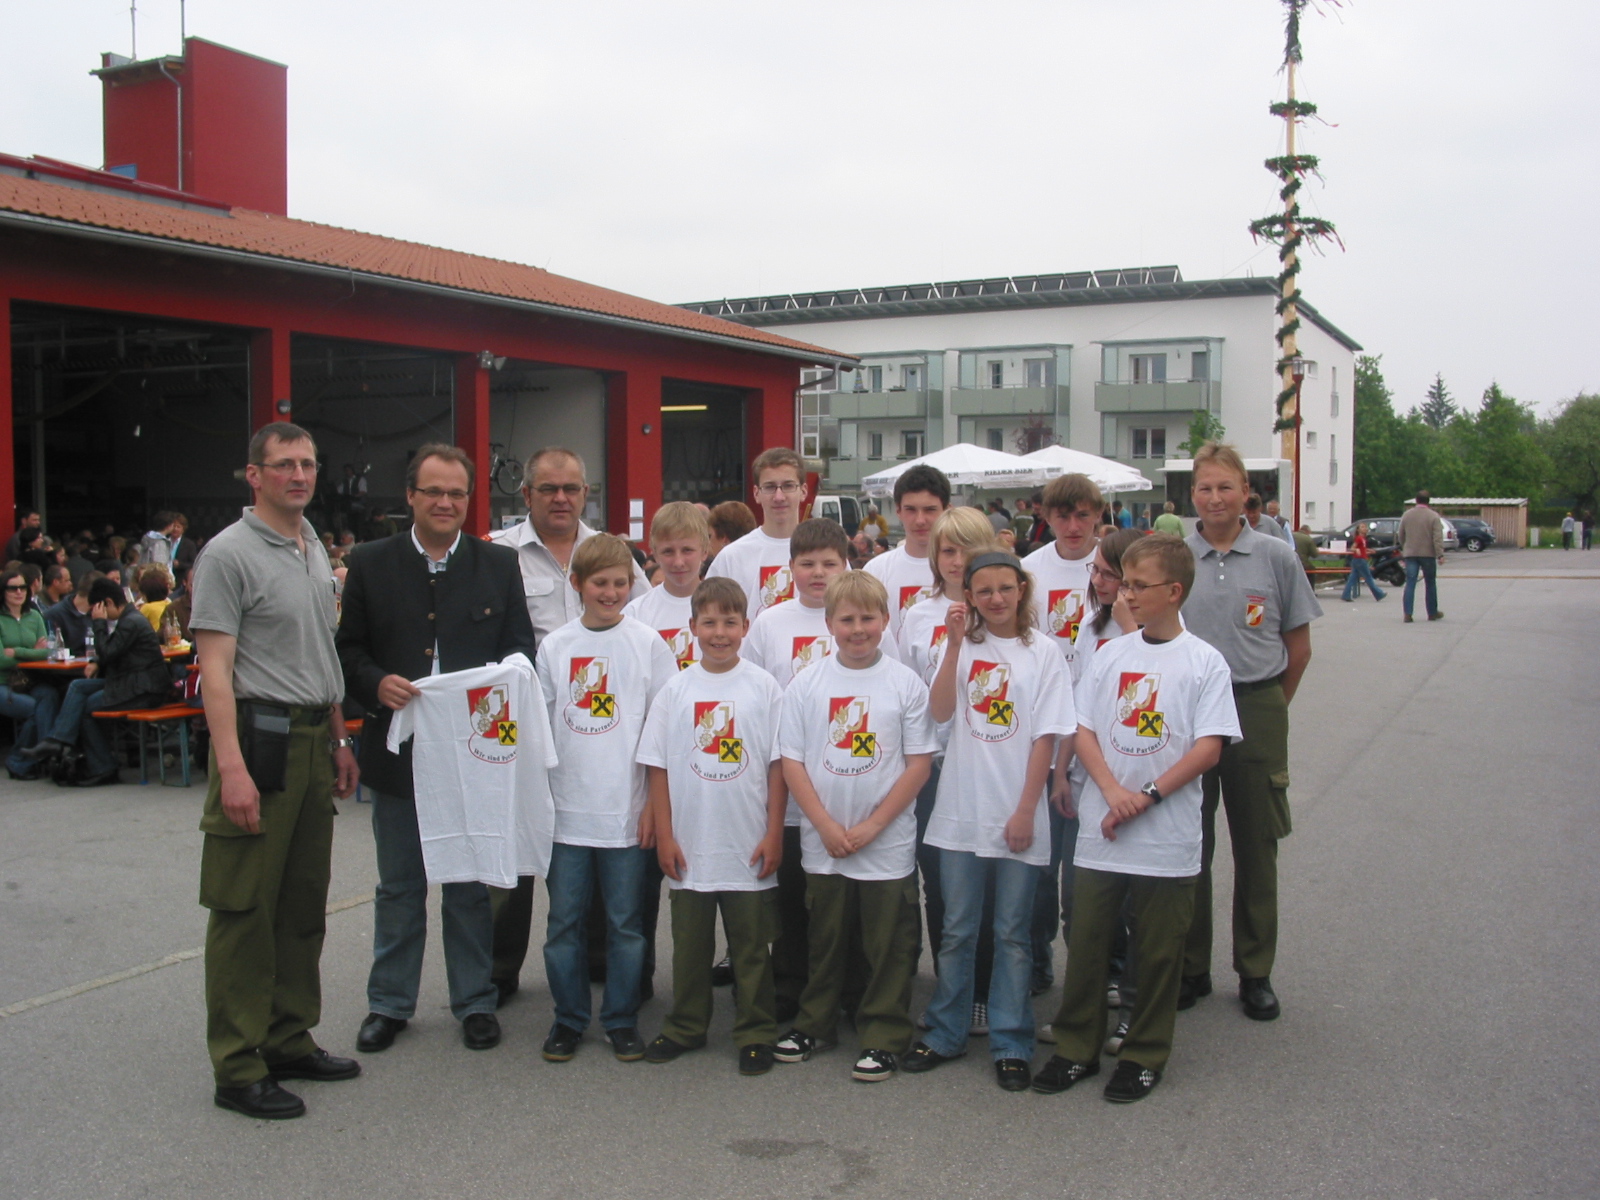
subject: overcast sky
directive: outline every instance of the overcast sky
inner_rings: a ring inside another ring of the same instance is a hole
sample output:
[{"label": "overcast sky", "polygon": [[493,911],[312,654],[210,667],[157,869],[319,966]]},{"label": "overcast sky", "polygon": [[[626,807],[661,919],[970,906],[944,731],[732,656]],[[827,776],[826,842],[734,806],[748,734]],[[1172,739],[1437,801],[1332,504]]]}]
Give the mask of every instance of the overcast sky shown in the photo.
[{"label": "overcast sky", "polygon": [[[291,215],[549,267],[552,271],[665,301],[1069,270],[1177,264],[1187,279],[1275,273],[1274,251],[1252,243],[1245,226],[1277,203],[1261,159],[1281,151],[1282,125],[1265,110],[1283,91],[1279,0],[732,0],[449,0],[190,0],[188,32],[289,64]],[[1336,221],[1347,248],[1309,259],[1301,279],[1306,299],[1383,361],[1401,411],[1419,401],[1435,372],[1472,404],[1491,381],[1542,411],[1580,390],[1600,390],[1597,287],[1596,6],[1471,0],[1356,0],[1305,22],[1301,97],[1315,101],[1329,124],[1310,126],[1305,148],[1322,157],[1325,181],[1306,188],[1304,208]],[[0,0],[0,43],[10,50],[0,89],[0,150],[101,164],[98,52],[130,52],[128,0]],[[179,51],[178,0],[139,0],[138,55]]]}]

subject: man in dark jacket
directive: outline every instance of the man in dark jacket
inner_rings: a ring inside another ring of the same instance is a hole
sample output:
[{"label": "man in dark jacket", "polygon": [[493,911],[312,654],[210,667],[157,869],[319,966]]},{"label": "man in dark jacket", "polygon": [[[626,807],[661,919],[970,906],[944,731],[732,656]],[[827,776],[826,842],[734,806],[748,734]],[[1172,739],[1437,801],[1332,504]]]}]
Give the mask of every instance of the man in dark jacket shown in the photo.
[{"label": "man in dark jacket", "polygon": [[[407,496],[415,520],[411,531],[357,547],[350,555],[336,643],[348,690],[368,711],[362,738],[361,774],[373,794],[373,827],[379,877],[374,910],[374,960],[368,983],[369,1013],[359,1029],[357,1048],[368,1054],[386,1049],[415,1013],[426,937],[426,880],[413,787],[410,743],[394,755],[385,746],[391,715],[419,693],[411,679],[484,666],[520,651],[532,658],[535,642],[516,551],[462,535],[475,474],[471,460],[457,447],[435,443],[418,449],[408,469]],[[452,1013],[462,1022],[464,1045],[480,1051],[498,1044],[497,990],[491,977],[493,925],[487,888],[480,881],[442,885],[444,952]]]},{"label": "man in dark jacket", "polygon": [[150,622],[127,604],[121,586],[104,577],[93,580],[87,596],[97,659],[85,668],[85,678],[72,681],[47,736],[22,756],[39,759],[55,756],[82,739],[89,774],[79,786],[100,786],[118,781],[118,764],[103,727],[91,715],[99,710],[147,708],[162,704],[172,693],[172,674]]}]

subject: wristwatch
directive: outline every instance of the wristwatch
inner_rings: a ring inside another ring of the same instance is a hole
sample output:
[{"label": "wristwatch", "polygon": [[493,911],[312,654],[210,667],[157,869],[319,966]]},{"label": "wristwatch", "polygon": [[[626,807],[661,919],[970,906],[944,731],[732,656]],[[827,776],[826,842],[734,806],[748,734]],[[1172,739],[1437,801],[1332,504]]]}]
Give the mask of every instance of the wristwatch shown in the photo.
[{"label": "wristwatch", "polygon": [[353,739],[348,736],[330,741],[330,748],[335,751],[350,748],[353,744]]},{"label": "wristwatch", "polygon": [[1153,781],[1140,788],[1142,793],[1150,798],[1152,804],[1159,804],[1163,801],[1163,796]]}]

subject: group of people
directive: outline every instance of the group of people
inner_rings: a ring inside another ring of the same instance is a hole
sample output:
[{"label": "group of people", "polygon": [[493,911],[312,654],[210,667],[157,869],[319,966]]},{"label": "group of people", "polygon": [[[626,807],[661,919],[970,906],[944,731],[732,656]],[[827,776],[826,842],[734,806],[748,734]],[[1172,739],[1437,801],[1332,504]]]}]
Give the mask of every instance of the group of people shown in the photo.
[{"label": "group of people", "polygon": [[[1213,444],[1195,456],[1196,533],[1100,532],[1101,494],[1083,475],[1055,479],[1039,499],[1054,539],[1023,561],[1006,549],[981,511],[951,507],[948,481],[921,465],[902,474],[894,499],[906,540],[852,572],[847,535],[830,521],[802,519],[804,465],[791,449],[765,450],[750,472],[760,523],[716,552],[716,518],[685,502],[660,507],[651,525],[652,589],[625,542],[584,526],[585,464],[569,450],[547,448],[526,462],[527,520],[482,542],[462,534],[475,465],[455,446],[419,449],[406,484],[414,528],[351,552],[339,616],[328,554],[303,516],[318,465],[311,435],[281,422],[255,435],[246,472],[256,503],[210,544],[198,567],[192,623],[203,674],[214,765],[202,820],[208,1031],[218,1105],[258,1117],[297,1117],[306,1109],[283,1081],[353,1079],[362,1068],[315,1043],[333,803],[363,776],[371,791],[378,871],[368,1009],[355,1041],[365,1055],[393,1048],[417,1012],[429,881],[443,883],[443,942],[450,1003],[467,1049],[491,1049],[531,941],[534,875],[550,890],[542,958],[554,1008],[541,1053],[558,1064],[578,1054],[594,1017],[591,979],[604,976],[598,1021],[617,1060],[666,1063],[706,1045],[717,973],[716,922],[725,930],[738,1070],[749,1076],[806,1060],[841,1040],[840,1013],[852,1014],[859,1043],[850,1074],[864,1083],[937,1068],[986,1035],[999,1087],[1054,1094],[1099,1071],[1102,1050],[1117,1058],[1106,1098],[1138,1101],[1159,1083],[1178,1013],[1212,992],[1210,864],[1220,806],[1234,846],[1233,961],[1245,1016],[1276,1018],[1277,841],[1288,833],[1287,710],[1310,657],[1310,621],[1321,613],[1291,550],[1243,522],[1248,476],[1232,448]],[[661,882],[670,894],[672,1002],[653,1038],[639,1030],[640,1005],[652,992]],[[1035,1028],[1030,997],[1054,985],[1050,948],[1059,926],[1068,943],[1062,1005],[1048,1029]],[[925,1013],[910,1011],[924,915],[939,982]],[[343,721],[346,695],[367,707],[358,768]],[[494,808],[510,763],[517,811]],[[509,822],[495,838],[480,822],[491,809]],[[1033,1071],[1040,1036],[1055,1052]]]}]

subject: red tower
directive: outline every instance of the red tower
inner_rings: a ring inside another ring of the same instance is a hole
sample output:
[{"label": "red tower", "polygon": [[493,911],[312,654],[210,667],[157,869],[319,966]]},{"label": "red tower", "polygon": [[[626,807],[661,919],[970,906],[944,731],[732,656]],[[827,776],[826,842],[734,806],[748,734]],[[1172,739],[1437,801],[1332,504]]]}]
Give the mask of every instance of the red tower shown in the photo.
[{"label": "red tower", "polygon": [[280,64],[192,36],[185,41],[183,55],[132,61],[107,53],[97,74],[103,85],[105,169],[227,204],[280,215],[287,215],[287,68]]}]

